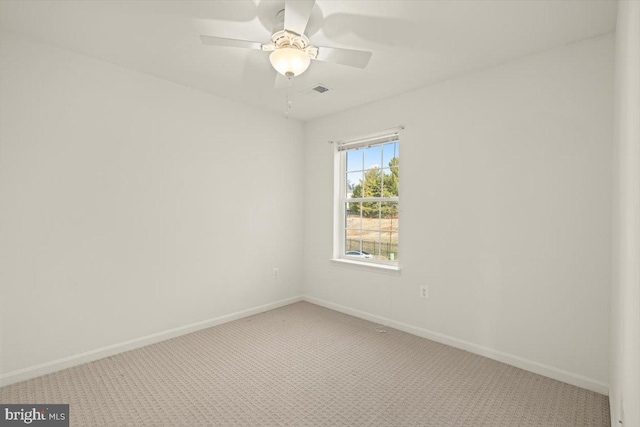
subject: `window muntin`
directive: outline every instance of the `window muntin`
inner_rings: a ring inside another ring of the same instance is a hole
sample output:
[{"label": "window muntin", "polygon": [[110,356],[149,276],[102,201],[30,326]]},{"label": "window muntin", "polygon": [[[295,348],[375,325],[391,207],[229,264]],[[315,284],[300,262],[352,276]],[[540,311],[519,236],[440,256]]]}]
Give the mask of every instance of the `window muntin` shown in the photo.
[{"label": "window muntin", "polygon": [[340,226],[336,237],[340,239],[338,258],[384,264],[397,265],[398,260],[399,206],[399,141],[396,134],[392,137],[387,137],[381,142],[357,146],[353,148],[343,147],[339,148],[340,162],[340,195],[339,200]]}]

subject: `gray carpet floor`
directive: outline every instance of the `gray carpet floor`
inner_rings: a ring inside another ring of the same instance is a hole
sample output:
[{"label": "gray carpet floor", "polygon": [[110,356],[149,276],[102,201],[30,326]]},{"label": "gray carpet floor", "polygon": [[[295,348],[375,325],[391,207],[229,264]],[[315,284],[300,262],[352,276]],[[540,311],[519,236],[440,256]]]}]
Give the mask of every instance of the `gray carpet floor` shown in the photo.
[{"label": "gray carpet floor", "polygon": [[71,424],[75,426],[389,426],[487,426],[563,426],[596,427],[609,426],[608,400],[605,396],[550,379],[473,354],[392,329],[380,334],[375,324],[305,302],[301,302],[264,313],[5,387],[0,390],[0,403],[69,403]]}]

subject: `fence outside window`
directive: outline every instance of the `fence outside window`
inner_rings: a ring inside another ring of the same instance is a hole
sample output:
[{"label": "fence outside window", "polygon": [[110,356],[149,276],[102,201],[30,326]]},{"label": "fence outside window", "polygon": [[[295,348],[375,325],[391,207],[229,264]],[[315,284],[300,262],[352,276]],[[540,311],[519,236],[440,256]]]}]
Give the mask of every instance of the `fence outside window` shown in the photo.
[{"label": "fence outside window", "polygon": [[362,241],[355,239],[345,239],[345,251],[363,251],[371,254],[375,256],[379,255],[386,259],[391,259],[390,254],[394,253],[394,259],[398,260],[398,244],[389,242],[366,241]]}]

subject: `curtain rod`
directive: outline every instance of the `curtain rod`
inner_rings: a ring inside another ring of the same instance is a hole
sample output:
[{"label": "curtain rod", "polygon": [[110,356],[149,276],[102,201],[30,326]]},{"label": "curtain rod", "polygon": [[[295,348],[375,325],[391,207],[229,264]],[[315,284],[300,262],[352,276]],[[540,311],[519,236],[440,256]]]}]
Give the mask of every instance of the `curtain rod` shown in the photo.
[{"label": "curtain rod", "polygon": [[352,143],[361,142],[365,142],[369,140],[374,140],[381,137],[390,135],[397,134],[406,127],[403,125],[399,125],[399,126],[382,130],[357,137],[353,137],[345,139],[335,141],[333,140],[329,140],[328,143],[336,143],[340,145],[346,145]]}]

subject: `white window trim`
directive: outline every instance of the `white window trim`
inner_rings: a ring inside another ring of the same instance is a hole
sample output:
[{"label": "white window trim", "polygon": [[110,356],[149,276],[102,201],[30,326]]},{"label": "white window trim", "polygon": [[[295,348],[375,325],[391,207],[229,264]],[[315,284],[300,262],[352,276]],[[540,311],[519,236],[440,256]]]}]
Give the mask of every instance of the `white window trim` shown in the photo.
[{"label": "white window trim", "polygon": [[357,261],[344,258],[334,258],[330,260],[334,266],[351,268],[370,272],[394,275],[400,275],[401,269],[400,264],[389,265],[381,263],[376,263],[364,261]]},{"label": "white window trim", "polygon": [[[350,149],[370,146],[398,139],[399,132],[404,126],[399,127],[355,138],[337,142],[331,141],[334,145],[334,213],[333,256],[330,261],[332,265],[382,273],[399,275],[401,270],[400,262],[370,261],[366,259],[353,259],[344,257],[345,249],[345,240],[342,235],[344,231],[345,213],[344,206],[346,202],[344,190],[346,186],[346,163],[346,156],[343,152]],[[350,202],[394,201],[399,202],[399,197],[389,198],[376,198],[361,198],[349,199]],[[398,252],[400,252],[401,233],[398,229]],[[401,209],[399,203],[398,220],[400,221]]]}]

